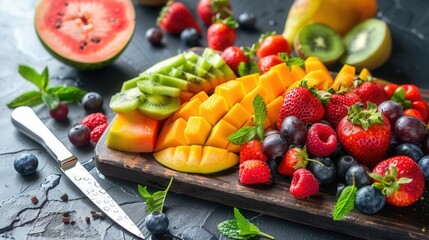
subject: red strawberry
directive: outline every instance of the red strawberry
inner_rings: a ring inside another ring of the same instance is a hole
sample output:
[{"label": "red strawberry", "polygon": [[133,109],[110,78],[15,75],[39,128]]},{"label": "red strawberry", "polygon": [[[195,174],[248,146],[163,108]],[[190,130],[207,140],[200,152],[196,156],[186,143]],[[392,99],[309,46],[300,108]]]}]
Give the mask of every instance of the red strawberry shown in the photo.
[{"label": "red strawberry", "polygon": [[410,205],[419,200],[424,191],[425,183],[424,175],[418,165],[410,158],[406,156],[395,156],[379,163],[369,175],[374,178],[375,182],[373,185],[381,190],[386,195],[386,199],[389,204],[402,207]]},{"label": "red strawberry", "polygon": [[222,58],[229,67],[238,75],[238,67],[241,62],[243,62],[247,64],[249,61],[244,52],[240,47],[234,46],[230,46],[223,51],[221,55]]},{"label": "red strawberry", "polygon": [[256,139],[254,139],[240,146],[240,163],[242,163],[248,160],[260,160],[266,162],[268,159],[264,153],[263,154],[263,149],[261,141]]},{"label": "red strawberry", "polygon": [[258,66],[261,71],[261,73],[265,73],[266,72],[272,67],[276,65],[280,64],[284,62],[278,55],[269,55],[264,57],[263,57],[258,60]]},{"label": "red strawberry", "polygon": [[209,27],[207,31],[207,35],[208,47],[218,51],[222,51],[231,46],[235,43],[236,39],[236,32],[235,28],[237,28],[237,24],[231,16],[223,20],[217,20]]},{"label": "red strawberry", "polygon": [[108,125],[107,123],[102,123],[104,124],[99,125],[92,130],[90,134],[90,138],[93,142],[97,143],[101,136],[104,132],[107,129]]},{"label": "red strawberry", "polygon": [[319,123],[314,123],[309,129],[307,135],[306,144],[308,152],[317,157],[326,157],[330,155],[336,151],[338,143],[337,142],[337,137],[335,131],[329,126],[325,124]]},{"label": "red strawberry", "polygon": [[319,189],[319,185],[317,180],[314,176],[309,170],[305,169],[298,169],[298,170],[294,172],[293,177],[291,182],[290,191],[291,195],[297,198],[305,198],[318,193]]},{"label": "red strawberry", "polygon": [[369,80],[364,80],[366,81],[360,80],[360,81],[358,86],[354,88],[354,93],[355,93],[359,96],[361,100],[365,107],[367,101],[372,102],[378,105],[382,102],[388,100],[386,94],[384,90],[384,86],[380,83],[373,82],[370,78]]},{"label": "red strawberry", "polygon": [[201,32],[201,29],[190,11],[184,4],[179,2],[169,1],[165,7],[161,11],[160,15],[157,20],[159,27],[166,32],[173,34],[180,34],[184,29],[189,28],[195,28],[199,32]]},{"label": "red strawberry", "polygon": [[292,147],[287,150],[287,151],[283,158],[278,167],[278,172],[283,175],[292,177],[293,173],[298,169],[303,168],[305,168],[308,162],[308,156],[305,148],[303,149],[302,149],[298,147]]},{"label": "red strawberry", "polygon": [[354,104],[358,102],[361,102],[361,100],[358,95],[357,95],[353,93],[335,93],[330,96],[330,100],[329,101],[325,106],[325,114],[324,118],[332,125],[334,129],[336,128],[341,119],[347,116],[348,108],[352,106]]},{"label": "red strawberry", "polygon": [[313,88],[308,89],[305,85],[306,85],[304,81],[304,85],[293,89],[286,93],[280,110],[277,124],[277,128],[281,130],[281,125],[283,121],[286,116],[295,116],[300,119],[304,123],[314,123],[319,121],[323,118],[324,114],[324,109],[322,104],[317,97],[313,94],[317,91]]},{"label": "red strawberry", "polygon": [[349,108],[348,116],[343,118],[339,123],[336,129],[338,139],[340,142],[344,150],[357,159],[358,162],[371,168],[381,161],[385,156],[389,147],[391,135],[391,132],[389,120],[379,112],[377,112],[377,106],[369,101],[367,109],[363,109],[363,103],[358,103]]},{"label": "red strawberry", "polygon": [[240,164],[239,169],[239,181],[243,184],[250,184],[248,185],[257,184],[269,184],[271,181],[271,174],[270,169],[267,163],[263,161],[257,160],[249,160]]},{"label": "red strawberry", "polygon": [[200,0],[197,6],[197,13],[201,19],[204,23],[204,24],[208,26],[212,24],[213,18],[218,14],[220,14],[220,17],[223,19],[232,15],[231,6],[228,0]]},{"label": "red strawberry", "polygon": [[102,124],[107,123],[107,118],[104,114],[100,113],[94,113],[86,116],[82,119],[81,124],[88,126],[91,130]]},{"label": "red strawberry", "polygon": [[266,37],[267,36],[263,36],[261,37],[259,47],[257,48],[256,55],[259,59],[260,58],[270,55],[276,55],[279,53],[286,53],[290,54],[291,50],[289,44],[285,38],[281,35],[277,34],[273,34]]}]

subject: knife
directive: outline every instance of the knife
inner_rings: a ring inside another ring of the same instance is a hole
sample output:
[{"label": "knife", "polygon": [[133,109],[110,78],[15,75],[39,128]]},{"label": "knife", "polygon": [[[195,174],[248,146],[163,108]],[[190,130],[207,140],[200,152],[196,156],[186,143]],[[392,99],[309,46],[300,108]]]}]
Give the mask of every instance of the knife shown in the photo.
[{"label": "knife", "polygon": [[142,233],[121,208],[99,184],[89,172],[79,163],[77,158],[71,153],[45,125],[38,117],[31,107],[18,107],[11,113],[11,120],[14,126],[23,133],[35,141],[41,144],[59,164],[62,171],[91,201],[101,210],[114,221],[126,230],[141,239],[145,239]]}]

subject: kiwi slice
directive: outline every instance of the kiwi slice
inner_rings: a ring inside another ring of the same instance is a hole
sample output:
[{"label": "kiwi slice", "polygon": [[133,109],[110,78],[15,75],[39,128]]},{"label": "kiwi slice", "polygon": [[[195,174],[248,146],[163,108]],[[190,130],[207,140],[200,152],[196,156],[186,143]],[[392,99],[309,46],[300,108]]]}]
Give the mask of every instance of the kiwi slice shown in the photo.
[{"label": "kiwi slice", "polygon": [[170,76],[163,74],[155,73],[157,74],[150,74],[149,77],[150,80],[157,83],[161,85],[177,88],[178,88],[181,90],[186,90],[188,89],[188,85],[189,83],[185,80],[178,78]]},{"label": "kiwi slice", "polygon": [[384,21],[373,18],[363,21],[354,27],[344,36],[344,40],[347,50],[344,56],[340,59],[341,63],[355,66],[359,70],[366,68],[370,70],[378,67],[387,61],[391,53],[391,36],[390,31],[387,25]]},{"label": "kiwi slice", "polygon": [[180,101],[179,97],[172,97],[163,95],[151,94],[145,94],[145,100],[139,105],[138,109],[144,114],[149,117],[160,120],[167,118],[180,108]]},{"label": "kiwi slice", "polygon": [[109,106],[114,112],[119,113],[124,113],[129,112],[136,109],[140,104],[141,103],[141,99],[144,99],[144,95],[136,86],[135,88],[131,88],[124,91],[119,92],[112,96],[110,101]]},{"label": "kiwi slice", "polygon": [[345,50],[345,48],[342,39],[338,33],[330,27],[324,24],[318,23],[314,23],[305,26],[300,30],[295,39],[294,44],[295,50],[298,56],[305,59],[311,56],[318,57],[323,63],[328,64],[334,63],[336,61],[341,57]]},{"label": "kiwi slice", "polygon": [[140,90],[142,92],[146,94],[152,94],[169,96],[174,97],[178,97],[180,94],[180,89],[174,87],[164,86],[152,81],[143,80],[137,82],[137,86]]}]

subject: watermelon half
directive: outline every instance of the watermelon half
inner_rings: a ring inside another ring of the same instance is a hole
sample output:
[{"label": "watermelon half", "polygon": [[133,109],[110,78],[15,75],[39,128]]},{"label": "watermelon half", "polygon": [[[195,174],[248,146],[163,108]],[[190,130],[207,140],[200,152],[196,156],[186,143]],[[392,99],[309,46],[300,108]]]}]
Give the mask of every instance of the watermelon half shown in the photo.
[{"label": "watermelon half", "polygon": [[131,0],[41,0],[35,12],[35,28],[38,36],[44,46],[54,57],[67,64],[82,70],[94,69],[103,67],[115,60],[125,48],[133,36],[135,29],[135,14],[134,7]]}]

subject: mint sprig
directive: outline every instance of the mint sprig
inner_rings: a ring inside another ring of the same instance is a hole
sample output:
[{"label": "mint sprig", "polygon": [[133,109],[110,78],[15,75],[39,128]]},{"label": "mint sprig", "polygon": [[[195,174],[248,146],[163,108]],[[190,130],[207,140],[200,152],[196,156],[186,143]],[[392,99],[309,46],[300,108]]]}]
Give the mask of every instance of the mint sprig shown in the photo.
[{"label": "mint sprig", "polygon": [[333,220],[337,221],[348,215],[350,211],[352,211],[355,205],[355,201],[358,189],[355,185],[354,181],[354,177],[353,180],[353,184],[344,188],[340,195],[334,208],[333,215]]},{"label": "mint sprig", "polygon": [[159,191],[155,192],[152,194],[148,193],[147,186],[144,186],[138,185],[138,193],[147,200],[145,202],[147,206],[146,212],[149,214],[155,212],[162,212],[163,210],[163,206],[168,192],[172,184],[173,180],[173,178],[172,177],[167,187],[164,191]]},{"label": "mint sprig", "polygon": [[240,145],[245,143],[249,141],[255,137],[258,137],[262,141],[264,138],[264,132],[265,130],[263,125],[266,120],[267,110],[265,103],[262,97],[259,94],[254,97],[253,103],[254,113],[255,111],[253,122],[254,120],[254,126],[246,126],[241,128],[234,133],[228,136],[228,140],[232,143],[236,145]]},{"label": "mint sprig", "polygon": [[85,91],[76,87],[66,86],[58,86],[49,88],[50,77],[49,79],[49,71],[46,66],[40,75],[34,68],[24,65],[19,65],[18,71],[23,78],[35,85],[38,89],[37,91],[35,90],[26,92],[17,97],[6,105],[10,108],[14,108],[22,106],[27,106],[32,107],[40,105],[44,103],[51,109],[56,109],[61,101],[72,102],[76,102],[81,100],[86,93]]},{"label": "mint sprig", "polygon": [[274,239],[274,237],[270,235],[260,231],[258,227],[250,222],[241,214],[237,208],[234,208],[234,214],[235,220],[227,220],[218,224],[218,230],[224,235],[232,239],[245,240],[252,238],[258,235],[259,236],[264,237],[270,239]]}]

